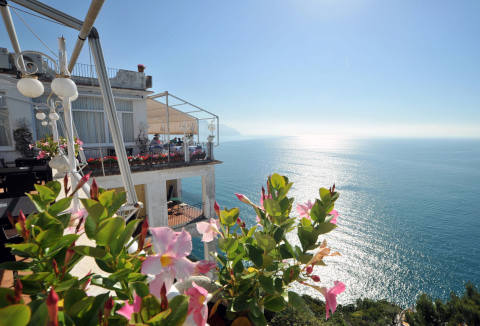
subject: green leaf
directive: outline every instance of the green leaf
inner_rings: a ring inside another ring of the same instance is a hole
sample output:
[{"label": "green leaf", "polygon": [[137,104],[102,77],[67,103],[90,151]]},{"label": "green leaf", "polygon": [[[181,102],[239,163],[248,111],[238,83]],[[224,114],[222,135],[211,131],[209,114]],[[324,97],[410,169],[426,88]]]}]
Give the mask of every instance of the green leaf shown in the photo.
[{"label": "green leaf", "polygon": [[289,244],[285,243],[283,243],[279,248],[280,254],[282,259],[287,259],[292,258],[294,257],[294,253],[292,248]]},{"label": "green leaf", "polygon": [[14,290],[9,288],[0,288],[0,308],[2,308],[6,306],[11,305],[11,303],[10,299],[14,297]]},{"label": "green leaf", "polygon": [[152,295],[149,295],[142,298],[141,306],[140,310],[140,314],[143,320],[148,320],[155,316],[160,312],[161,312],[161,307],[160,303],[157,298]]},{"label": "green leaf", "polygon": [[90,199],[81,199],[81,201],[84,207],[87,211],[89,215],[90,216],[94,219],[96,223],[99,223],[102,219],[106,218],[108,214],[107,209],[98,202],[94,200]]},{"label": "green leaf", "polygon": [[286,306],[286,302],[282,296],[277,295],[275,296],[270,296],[265,299],[264,303],[265,309],[275,312],[279,312],[283,310]]},{"label": "green leaf", "polygon": [[234,226],[239,215],[239,209],[237,208],[233,208],[229,210],[224,210],[220,211],[220,222],[224,225],[229,226]]},{"label": "green leaf", "polygon": [[119,254],[132,237],[132,236],[135,231],[140,220],[136,219],[129,222],[122,233],[117,240],[110,244],[111,249],[111,253],[115,256]]},{"label": "green leaf", "polygon": [[262,287],[266,293],[270,294],[274,294],[275,291],[273,278],[264,276],[265,275],[260,275],[259,277],[259,281]]},{"label": "green leaf", "polygon": [[98,225],[98,222],[93,217],[89,215],[86,219],[85,222],[85,232],[88,238],[93,240],[95,237]]},{"label": "green leaf", "polygon": [[286,181],[284,177],[276,173],[274,173],[270,178],[270,182],[273,188],[277,190],[281,189],[281,188],[285,187],[286,183]]},{"label": "green leaf", "polygon": [[321,224],[317,227],[315,228],[318,235],[327,233],[331,231],[337,227],[338,226],[332,223],[327,222]]},{"label": "green leaf", "polygon": [[265,251],[267,252],[273,249],[276,245],[276,241],[270,236],[266,234],[259,233],[255,233],[254,236],[257,241],[258,245]]},{"label": "green leaf", "polygon": [[46,303],[46,301],[41,299],[37,299],[29,303],[30,308],[32,312],[30,323],[27,325],[31,326],[42,325],[46,325],[46,324],[48,320],[48,311]]},{"label": "green leaf", "polygon": [[59,292],[59,293],[67,290],[71,288],[77,281],[77,279],[75,278],[71,278],[71,279],[58,283],[55,287],[55,291]]},{"label": "green leaf", "polygon": [[103,246],[108,245],[114,241],[125,229],[125,222],[122,218],[118,217],[112,217],[114,218],[109,218],[103,221],[99,224],[97,232],[95,236],[95,241],[96,239],[97,244]]},{"label": "green leaf", "polygon": [[37,244],[31,243],[22,243],[20,244],[6,244],[5,246],[11,248],[17,252],[20,256],[25,257],[32,257],[36,256],[39,250],[39,246]]},{"label": "green leaf", "polygon": [[66,210],[70,207],[73,197],[67,197],[62,199],[61,199],[56,202],[52,205],[50,207],[48,210],[49,214],[53,215],[51,216],[56,216],[60,214],[62,212]]},{"label": "green leaf", "polygon": [[282,277],[285,284],[288,284],[292,282],[297,279],[300,273],[300,268],[296,265],[295,265],[287,268],[284,272]]},{"label": "green leaf", "polygon": [[16,271],[20,270],[24,270],[29,269],[32,265],[33,264],[29,262],[15,261],[9,261],[1,263],[0,264],[0,270],[4,269],[5,270],[16,270]]},{"label": "green leaf", "polygon": [[58,196],[61,190],[62,186],[60,182],[56,181],[48,181],[45,186],[51,190],[53,191],[55,198]]},{"label": "green leaf", "polygon": [[319,189],[319,194],[322,201],[326,201],[324,200],[330,201],[331,199],[330,193],[329,189],[323,187]]},{"label": "green leaf", "polygon": [[136,294],[140,296],[140,297],[144,297],[148,295],[149,295],[149,287],[143,282],[135,282],[131,283],[133,289],[135,290]]},{"label": "green leaf", "polygon": [[20,304],[15,304],[0,309],[0,326],[23,326],[27,325],[30,320],[31,312],[30,308],[26,305]]},{"label": "green leaf", "polygon": [[160,325],[170,326],[182,326],[187,316],[188,308],[188,297],[185,295],[178,295],[173,298],[169,303],[169,307],[173,310],[165,319]]},{"label": "green leaf", "polygon": [[254,263],[256,267],[262,267],[263,265],[263,250],[260,249],[254,246],[249,244],[248,246],[247,244],[248,255],[249,259]]},{"label": "green leaf", "polygon": [[255,326],[265,326],[267,325],[267,321],[263,313],[262,313],[257,316],[256,317],[252,311],[249,311],[248,313],[249,319],[253,322]]},{"label": "green leaf", "polygon": [[304,251],[312,250],[316,248],[316,244],[318,237],[312,226],[299,226],[297,230],[298,237],[301,243],[302,247]]},{"label": "green leaf", "polygon": [[34,186],[40,197],[40,200],[43,202],[52,202],[56,199],[57,195],[56,196],[55,191],[46,186],[42,185],[35,184]]},{"label": "green leaf", "polygon": [[310,217],[311,215],[312,220],[318,223],[322,223],[324,221],[327,214],[325,208],[324,208],[322,203],[318,200],[316,200],[310,212]]},{"label": "green leaf", "polygon": [[251,302],[251,297],[247,295],[242,295],[244,296],[235,296],[232,301],[232,305],[231,310],[234,312],[240,312],[248,309],[249,305],[250,300]]},{"label": "green leaf", "polygon": [[236,239],[232,238],[220,238],[218,242],[219,248],[225,252],[230,253],[230,252],[234,252],[237,248],[238,246],[238,242]]},{"label": "green leaf", "polygon": [[46,257],[51,257],[55,255],[61,250],[64,248],[68,247],[79,238],[80,235],[76,234],[67,234],[69,235],[65,235],[51,247],[49,249],[47,252]]},{"label": "green leaf", "polygon": [[268,199],[264,199],[264,206],[267,213],[268,214],[272,216],[282,216],[283,214],[282,209],[278,201],[274,199],[266,198]]},{"label": "green leaf", "polygon": [[310,317],[314,316],[312,312],[301,296],[296,293],[292,291],[288,291],[288,304],[297,311],[301,313]]},{"label": "green leaf", "polygon": [[74,249],[74,251],[83,256],[88,256],[96,258],[103,258],[107,253],[104,249],[99,247],[81,246],[76,246],[72,248]]},{"label": "green leaf", "polygon": [[62,228],[58,226],[57,227],[53,227],[46,230],[40,232],[35,238],[42,248],[46,248],[54,245],[59,242],[63,235],[63,228]]}]

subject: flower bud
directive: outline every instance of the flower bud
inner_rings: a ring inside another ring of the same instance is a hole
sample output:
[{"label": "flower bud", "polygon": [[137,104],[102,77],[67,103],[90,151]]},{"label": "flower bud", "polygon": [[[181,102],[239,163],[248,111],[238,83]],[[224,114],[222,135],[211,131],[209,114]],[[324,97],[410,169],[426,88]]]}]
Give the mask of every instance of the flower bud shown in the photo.
[{"label": "flower bud", "polygon": [[320,282],[320,277],[317,275],[312,275],[311,278],[314,282]]},{"label": "flower bud", "polygon": [[306,268],[306,272],[307,274],[311,274],[313,270],[313,266],[312,265],[308,265]]},{"label": "flower bud", "polygon": [[47,297],[46,302],[49,317],[49,321],[48,326],[58,326],[58,302],[59,298],[57,294],[53,288],[52,287]]},{"label": "flower bud", "polygon": [[220,217],[220,208],[217,202],[215,201],[214,205],[214,209],[218,217]]},{"label": "flower bud", "polygon": [[93,179],[90,189],[90,196],[92,200],[98,200],[99,191],[98,186],[95,179]]}]

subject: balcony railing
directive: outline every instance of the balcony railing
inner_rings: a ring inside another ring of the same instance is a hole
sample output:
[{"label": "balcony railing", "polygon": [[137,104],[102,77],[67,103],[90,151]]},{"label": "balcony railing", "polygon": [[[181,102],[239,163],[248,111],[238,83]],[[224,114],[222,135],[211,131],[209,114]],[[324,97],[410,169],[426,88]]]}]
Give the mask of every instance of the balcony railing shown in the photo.
[{"label": "balcony railing", "polygon": [[[169,153],[168,149],[160,148],[151,149],[146,153],[133,156],[128,156],[130,167],[132,173],[178,167],[206,163],[213,161],[207,154],[207,144],[203,143],[194,145],[188,147],[189,153],[187,160],[182,146],[182,148],[172,146]],[[101,176],[116,175],[120,174],[117,159],[113,149],[103,147],[95,148],[90,147],[83,150],[87,159],[86,165],[83,170],[85,172],[92,172],[92,176]]]}]

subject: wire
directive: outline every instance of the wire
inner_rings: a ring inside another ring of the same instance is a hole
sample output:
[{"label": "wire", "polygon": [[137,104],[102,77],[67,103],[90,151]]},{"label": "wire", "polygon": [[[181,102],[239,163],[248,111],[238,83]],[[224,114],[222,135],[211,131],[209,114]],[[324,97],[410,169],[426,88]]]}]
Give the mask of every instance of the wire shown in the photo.
[{"label": "wire", "polygon": [[43,19],[50,22],[58,24],[63,26],[67,26],[57,21],[41,16],[25,10],[18,7],[13,6],[9,4],[6,5],[12,8],[17,10],[38,18]]},{"label": "wire", "polygon": [[17,16],[24,24],[30,31],[45,47],[56,57],[58,57],[56,53],[48,47],[48,45],[44,42],[42,40],[33,30],[26,22],[16,11],[12,6],[13,11]]}]

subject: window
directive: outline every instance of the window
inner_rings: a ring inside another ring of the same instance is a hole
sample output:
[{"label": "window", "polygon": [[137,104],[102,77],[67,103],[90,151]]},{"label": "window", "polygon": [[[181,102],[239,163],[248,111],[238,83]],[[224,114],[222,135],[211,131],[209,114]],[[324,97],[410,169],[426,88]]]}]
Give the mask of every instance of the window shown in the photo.
[{"label": "window", "polygon": [[8,109],[6,103],[6,98],[4,93],[0,93],[0,146],[10,146],[11,143],[10,138],[10,133],[9,120]]},{"label": "window", "polygon": [[[80,96],[76,101],[72,102],[72,113],[74,122],[79,138],[86,144],[112,143],[107,119],[103,107],[103,99],[100,97],[88,97]],[[123,137],[125,142],[134,142],[133,119],[133,105],[132,101],[126,100],[115,100],[119,122],[122,129]],[[50,127],[45,127],[41,126],[41,122],[37,120],[36,124],[37,130],[37,137],[42,137],[47,134],[51,134]],[[59,134],[62,135],[61,127],[59,125]]]}]

